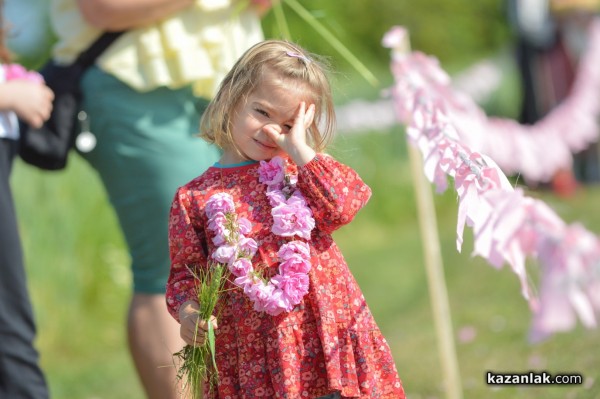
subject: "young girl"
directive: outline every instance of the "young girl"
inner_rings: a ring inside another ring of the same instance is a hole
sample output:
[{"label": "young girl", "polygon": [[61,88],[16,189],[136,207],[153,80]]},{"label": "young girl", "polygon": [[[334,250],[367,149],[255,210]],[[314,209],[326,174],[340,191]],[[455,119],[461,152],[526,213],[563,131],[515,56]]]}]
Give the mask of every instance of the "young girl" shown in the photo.
[{"label": "young girl", "polygon": [[10,184],[10,177],[13,159],[17,153],[19,132],[17,117],[33,126],[39,127],[49,116],[52,109],[53,92],[43,84],[40,76],[29,72],[17,64],[10,64],[10,58],[7,49],[4,45],[4,32],[2,20],[3,2],[0,0],[0,277],[0,398],[19,398],[48,399],[48,389],[44,375],[39,365],[38,353],[34,345],[36,335],[34,317],[28,292],[20,239]]},{"label": "young girl", "polygon": [[220,161],[200,176],[178,190],[171,208],[169,231],[172,264],[167,289],[167,302],[170,313],[181,323],[181,336],[190,346],[203,343],[208,321],[197,321],[196,274],[212,262],[226,264],[231,274],[220,300],[218,317],[210,320],[216,332],[216,359],[220,379],[213,395],[219,398],[405,398],[388,344],[377,326],[361,292],[331,234],[340,227],[350,222],[371,196],[370,189],[351,168],[322,153],[332,134],[335,118],[329,84],[320,63],[299,46],[283,41],[270,40],[257,44],[244,54],[225,78],[202,120],[202,135],[210,142],[216,143],[223,151]]}]

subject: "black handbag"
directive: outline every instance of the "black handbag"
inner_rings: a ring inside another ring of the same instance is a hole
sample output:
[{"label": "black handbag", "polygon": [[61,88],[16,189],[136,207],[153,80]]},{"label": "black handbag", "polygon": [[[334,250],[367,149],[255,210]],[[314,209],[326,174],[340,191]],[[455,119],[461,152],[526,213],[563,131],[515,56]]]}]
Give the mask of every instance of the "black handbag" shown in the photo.
[{"label": "black handbag", "polygon": [[20,136],[19,155],[27,163],[45,170],[60,170],[66,166],[69,152],[73,147],[79,130],[77,115],[80,110],[82,95],[80,89],[80,81],[86,69],[92,65],[96,59],[122,32],[105,32],[85,51],[81,53],[72,65],[58,65],[52,60],[48,61],[39,71],[44,78],[46,84],[54,93],[53,108],[50,118],[39,128],[34,128],[19,120]]}]

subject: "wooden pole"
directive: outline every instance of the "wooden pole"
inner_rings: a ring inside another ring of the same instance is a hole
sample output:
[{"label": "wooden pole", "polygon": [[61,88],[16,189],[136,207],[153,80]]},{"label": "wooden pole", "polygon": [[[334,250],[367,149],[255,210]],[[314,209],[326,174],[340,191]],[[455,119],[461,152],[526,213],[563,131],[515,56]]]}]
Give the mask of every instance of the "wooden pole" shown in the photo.
[{"label": "wooden pole", "polygon": [[430,183],[426,180],[423,170],[423,163],[421,155],[417,148],[409,142],[408,149],[413,181],[415,190],[421,237],[423,244],[424,258],[428,281],[430,297],[441,361],[445,395],[449,399],[462,399],[463,395],[458,362],[454,342],[454,338],[448,297],[443,270],[435,209]]},{"label": "wooden pole", "polygon": [[[431,185],[425,177],[422,157],[417,147],[410,142],[407,149],[410,161],[412,178],[414,184],[421,237],[423,244],[424,258],[434,322],[440,357],[445,395],[447,399],[463,399],[463,393],[451,319],[449,302],[443,270],[438,229]],[[404,34],[401,40],[393,50],[396,55],[401,55],[409,53],[411,49],[408,31],[403,30]]]}]

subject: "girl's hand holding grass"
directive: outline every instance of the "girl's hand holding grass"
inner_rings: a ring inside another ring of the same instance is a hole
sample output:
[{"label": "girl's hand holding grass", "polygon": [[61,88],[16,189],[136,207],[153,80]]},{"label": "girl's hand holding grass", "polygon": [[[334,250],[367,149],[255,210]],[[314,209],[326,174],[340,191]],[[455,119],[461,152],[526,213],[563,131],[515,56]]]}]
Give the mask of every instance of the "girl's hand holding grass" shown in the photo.
[{"label": "girl's hand holding grass", "polygon": [[180,335],[186,344],[193,346],[200,346],[204,344],[206,340],[206,333],[208,330],[208,323],[210,322],[214,329],[218,328],[216,316],[210,316],[209,321],[205,320],[199,320],[199,304],[195,301],[187,301],[181,305],[179,312],[180,322]]},{"label": "girl's hand holding grass", "polygon": [[210,263],[207,268],[201,268],[197,274],[192,272],[198,283],[197,288],[197,300],[188,300],[179,307],[178,313],[180,324],[180,335],[186,344],[181,350],[173,355],[180,360],[177,377],[184,381],[184,390],[191,392],[191,398],[198,399],[202,398],[203,386],[203,381],[207,382],[210,392],[218,385],[218,372],[216,364],[215,337],[214,331],[217,327],[217,318],[214,314],[217,301],[227,279],[227,267],[223,265]]}]

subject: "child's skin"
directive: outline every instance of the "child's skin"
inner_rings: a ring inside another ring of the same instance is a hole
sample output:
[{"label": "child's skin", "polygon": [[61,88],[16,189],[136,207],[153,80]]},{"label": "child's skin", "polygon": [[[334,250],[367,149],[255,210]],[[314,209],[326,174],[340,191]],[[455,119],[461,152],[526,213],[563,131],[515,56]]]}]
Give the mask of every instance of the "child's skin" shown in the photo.
[{"label": "child's skin", "polygon": [[7,110],[14,111],[18,117],[31,126],[35,128],[39,128],[43,125],[44,121],[48,119],[52,110],[52,102],[54,98],[54,94],[49,88],[42,84],[25,80],[16,79],[0,84],[0,110]]},{"label": "child's skin", "polygon": [[313,121],[315,109],[313,103],[306,107],[306,88],[301,84],[289,80],[283,80],[266,71],[262,83],[243,101],[236,107],[235,114],[232,120],[232,132],[234,143],[238,150],[234,148],[225,148],[220,164],[231,164],[251,160],[257,161],[270,159],[277,155],[287,153],[298,166],[303,166],[315,156],[315,151],[306,143],[306,131]]},{"label": "child's skin", "polygon": [[[288,80],[283,80],[267,71],[261,84],[244,100],[239,103],[232,119],[232,133],[234,145],[224,149],[223,154],[219,162],[224,165],[238,163],[250,160],[259,161],[268,160],[278,155],[287,154],[297,166],[303,166],[313,159],[316,154],[315,150],[307,143],[307,130],[313,122],[315,111],[314,103],[306,107],[306,88],[301,84]],[[204,344],[208,324],[206,320],[198,320],[199,304],[195,301],[187,301],[181,305],[179,312],[181,337],[187,344],[196,346]],[[216,319],[213,315],[210,320],[215,329],[219,327]]]}]

